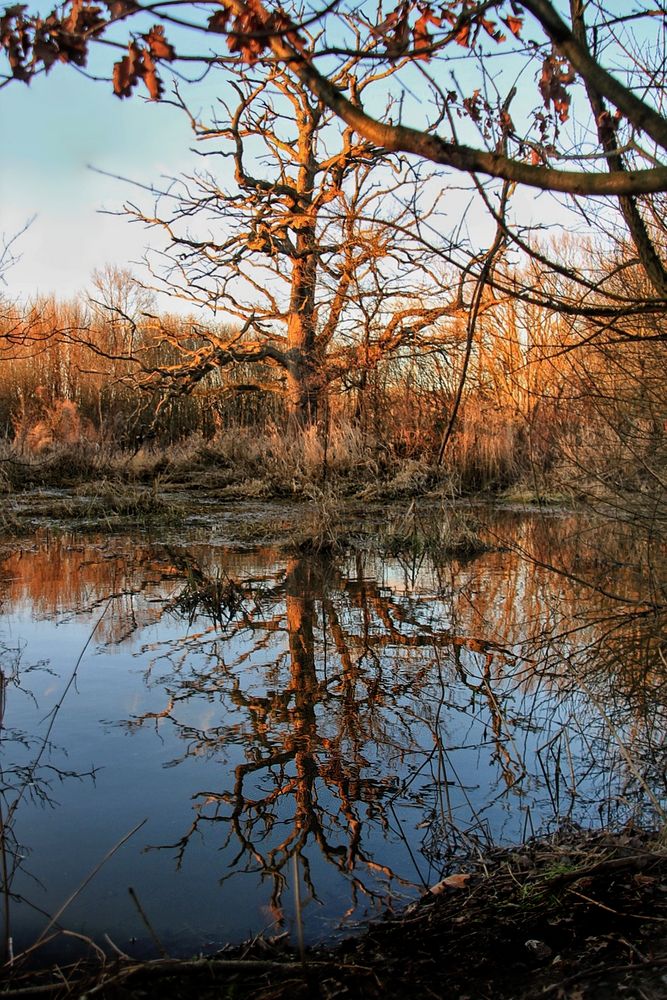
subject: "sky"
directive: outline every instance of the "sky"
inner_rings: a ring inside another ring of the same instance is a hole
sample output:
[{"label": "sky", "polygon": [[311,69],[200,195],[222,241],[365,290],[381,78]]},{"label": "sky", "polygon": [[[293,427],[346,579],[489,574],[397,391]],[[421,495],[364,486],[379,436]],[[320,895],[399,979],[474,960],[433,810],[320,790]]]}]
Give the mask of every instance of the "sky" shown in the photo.
[{"label": "sky", "polygon": [[109,263],[123,266],[141,258],[147,235],[139,225],[101,213],[102,209],[116,211],[135,194],[131,186],[119,180],[99,175],[93,168],[148,183],[193,167],[192,136],[186,117],[175,109],[149,102],[138,96],[123,101],[112,94],[110,85],[84,79],[69,67],[56,66],[48,77],[34,80],[29,87],[17,82],[0,91],[0,120],[6,141],[0,164],[0,234],[6,239],[19,231],[34,216],[34,220],[16,246],[21,259],[6,275],[7,293],[25,298],[40,293],[56,292],[63,299],[87,286],[92,271]]}]

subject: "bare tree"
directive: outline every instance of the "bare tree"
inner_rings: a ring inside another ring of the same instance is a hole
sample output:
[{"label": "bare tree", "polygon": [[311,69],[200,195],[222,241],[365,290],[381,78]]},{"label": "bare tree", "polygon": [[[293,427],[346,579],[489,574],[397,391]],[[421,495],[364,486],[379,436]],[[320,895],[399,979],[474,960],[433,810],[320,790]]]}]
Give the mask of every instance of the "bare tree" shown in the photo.
[{"label": "bare tree", "polygon": [[[206,124],[191,114],[177,94],[175,101],[188,115],[204,156],[228,159],[233,167],[235,186],[209,170],[178,178],[161,191],[151,212],[130,203],[125,210],[133,219],[166,232],[167,249],[147,257],[155,287],[210,310],[227,323],[168,331],[157,323],[154,335],[175,349],[176,362],[142,371],[137,378],[141,386],[169,394],[189,392],[214,369],[258,363],[278,373],[278,389],[285,388],[290,418],[297,428],[317,423],[329,386],[351,372],[367,370],[406,347],[416,348],[425,337],[441,341],[447,335],[437,322],[464,312],[463,285],[445,270],[441,239],[426,240],[438,224],[438,196],[421,195],[424,173],[356,138],[351,128],[341,129],[327,108],[281,66],[264,64],[254,75],[240,74],[232,87],[236,103],[225,107],[223,119]],[[359,102],[378,76],[371,73],[354,85]],[[351,70],[348,63],[340,71],[341,82]],[[268,388],[261,380],[246,388]]]}]

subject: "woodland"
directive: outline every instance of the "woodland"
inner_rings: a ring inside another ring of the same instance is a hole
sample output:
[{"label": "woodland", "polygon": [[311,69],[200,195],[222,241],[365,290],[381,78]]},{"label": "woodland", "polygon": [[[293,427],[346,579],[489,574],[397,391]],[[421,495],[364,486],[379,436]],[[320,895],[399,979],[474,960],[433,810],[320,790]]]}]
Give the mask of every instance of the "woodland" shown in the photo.
[{"label": "woodland", "polygon": [[[169,103],[188,122],[200,167],[146,184],[126,182],[122,215],[147,234],[142,267],[99,265],[77,298],[12,295],[12,272],[24,234],[6,233],[0,249],[0,524],[7,538],[21,538],[38,524],[72,528],[72,511],[84,509],[90,526],[174,527],[209,502],[227,510],[243,544],[275,543],[275,526],[251,524],[239,502],[272,504],[287,568],[270,599],[284,599],[291,670],[282,694],[247,701],[258,733],[273,711],[294,725],[271,761],[297,760],[298,831],[323,833],[312,815],[316,777],[348,789],[316,728],[318,600],[335,621],[327,589],[336,572],[317,561],[349,552],[350,511],[391,550],[464,561],[493,546],[457,503],[578,517],[585,548],[565,557],[566,544],[533,545],[532,565],[564,581],[553,603],[564,622],[558,672],[567,660],[576,615],[582,592],[594,602],[598,661],[631,701],[645,696],[664,724],[665,606],[664,564],[667,490],[667,119],[665,115],[667,11],[659,2],[513,0],[281,5],[270,0],[223,0],[213,3],[68,0],[51,11],[18,3],[0,12],[0,94],[55,70],[80,74],[80,87],[105,86],[122,99]],[[149,994],[159,980],[173,996],[409,996],[416,982],[422,996],[664,997],[664,788],[659,777],[646,793],[657,829],[588,834],[569,828],[513,851],[492,851],[432,899],[334,950],[291,951],[261,940],[217,957],[220,966],[116,963],[89,991],[111,996]],[[169,554],[159,574],[188,579],[176,605],[191,626],[199,614],[230,636],[250,590]],[[418,648],[381,586],[347,583],[350,621],[370,594],[389,648]],[[555,929],[564,952],[548,965],[526,965],[524,946]],[[5,995],[76,993],[46,974],[9,983]],[[482,643],[472,635],[441,640],[472,656],[510,656],[496,634]],[[414,504],[425,500],[448,510],[449,535],[435,539]],[[359,684],[341,618],[332,632],[337,655]],[[641,767],[620,744],[632,776],[658,760],[658,737]],[[215,106],[202,108],[197,89],[216,82]],[[131,725],[171,717],[174,702]],[[489,692],[495,738],[505,721]],[[277,629],[280,612],[249,629]],[[180,677],[185,699],[201,689]],[[453,957],[440,967],[443,934]],[[237,791],[250,816],[258,803]],[[340,814],[355,815],[346,790]],[[534,621],[529,597],[522,622]],[[400,504],[398,520],[382,504]]]}]

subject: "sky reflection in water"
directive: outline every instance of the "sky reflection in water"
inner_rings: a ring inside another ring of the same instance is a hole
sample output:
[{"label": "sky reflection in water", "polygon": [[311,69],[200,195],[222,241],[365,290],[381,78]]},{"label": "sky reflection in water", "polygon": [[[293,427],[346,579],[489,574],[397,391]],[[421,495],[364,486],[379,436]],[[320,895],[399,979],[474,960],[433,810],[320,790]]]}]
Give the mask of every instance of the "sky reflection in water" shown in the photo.
[{"label": "sky reflection in water", "polygon": [[[648,809],[642,780],[664,801],[664,683],[653,672],[653,627],[630,548],[613,578],[600,564],[599,542],[569,518],[518,518],[495,527],[526,552],[496,551],[439,566],[359,552],[346,557],[286,556],[272,549],[238,552],[196,536],[169,546],[138,538],[41,537],[6,546],[0,567],[0,659],[5,677],[3,768],[5,817],[19,793],[22,801],[9,818],[23,860],[13,879],[12,930],[17,951],[36,938],[52,915],[120,838],[145,818],[147,822],[97,873],[64,913],[60,925],[139,954],[155,951],[127,890],[131,885],[171,954],[216,947],[264,929],[276,932],[293,921],[293,856],[298,857],[307,936],[315,940],[412,897],[488,842],[515,842],[567,819],[589,825],[621,821]],[[34,760],[56,706],[97,623],[57,717],[31,786],[16,769]],[[618,602],[540,564],[552,563],[639,604]]]}]

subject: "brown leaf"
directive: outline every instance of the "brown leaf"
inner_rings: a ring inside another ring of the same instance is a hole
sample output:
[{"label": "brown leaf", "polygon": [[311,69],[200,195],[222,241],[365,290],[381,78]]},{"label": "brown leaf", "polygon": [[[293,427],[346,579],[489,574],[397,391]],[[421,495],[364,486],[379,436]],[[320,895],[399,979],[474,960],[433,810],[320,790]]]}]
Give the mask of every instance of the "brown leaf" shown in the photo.
[{"label": "brown leaf", "polygon": [[27,4],[16,4],[5,8],[2,19],[0,19],[0,25],[6,21],[20,17],[27,9]]},{"label": "brown leaf", "polygon": [[139,7],[135,0],[104,0],[105,5],[108,9],[110,14],[113,19],[120,19],[139,10]]},{"label": "brown leaf", "polygon": [[392,11],[383,22],[375,26],[371,26],[371,30],[373,34],[383,37],[387,36],[397,23],[400,15],[401,8],[398,7]]},{"label": "brown leaf", "polygon": [[464,98],[462,102],[463,107],[471,119],[476,122],[480,122],[482,117],[481,112],[481,108],[482,102],[479,89],[476,89],[471,97]]},{"label": "brown leaf", "polygon": [[503,19],[503,23],[507,26],[510,31],[515,37],[520,38],[520,33],[523,26],[523,18],[517,16],[509,15],[507,18]]},{"label": "brown leaf", "polygon": [[27,82],[32,74],[32,69],[25,66],[25,60],[30,48],[31,41],[27,25],[23,18],[26,7],[22,5],[15,5],[6,9],[0,20],[0,48],[5,50],[14,77]]},{"label": "brown leaf", "polygon": [[141,71],[141,75],[152,100],[159,100],[163,90],[162,83],[156,72],[156,66],[151,54],[148,50],[144,50],[143,55]]},{"label": "brown leaf", "polygon": [[106,26],[106,22],[101,15],[101,8],[81,0],[73,0],[68,17],[63,20],[62,25],[64,31],[76,35],[84,32],[91,34],[99,32]]},{"label": "brown leaf", "polygon": [[54,62],[58,60],[59,56],[59,51],[57,45],[50,39],[46,38],[41,34],[36,34],[33,49],[33,54],[36,61],[43,64],[47,73]]},{"label": "brown leaf", "polygon": [[540,80],[538,85],[546,108],[552,104],[561,122],[565,122],[569,116],[570,96],[565,89],[567,85],[573,82],[576,74],[569,62],[554,54],[553,54],[544,59]]},{"label": "brown leaf", "polygon": [[470,23],[465,23],[456,31],[455,38],[456,43],[464,47],[468,47],[470,43]]},{"label": "brown leaf", "polygon": [[251,64],[255,63],[267,46],[266,26],[260,12],[252,11],[246,11],[235,18],[230,32],[227,39],[227,44],[230,52],[238,52],[247,63]]},{"label": "brown leaf", "polygon": [[214,13],[208,20],[208,30],[212,32],[225,33],[230,14],[230,10],[223,8]]},{"label": "brown leaf", "polygon": [[470,873],[459,873],[448,876],[430,888],[429,892],[434,895],[438,895],[447,889],[465,889],[471,877]]},{"label": "brown leaf", "polygon": [[[430,7],[427,7],[415,24],[413,30],[413,35],[414,45],[416,49],[430,48],[434,38],[428,30],[428,25],[432,24],[438,27],[442,24],[442,19],[434,15]],[[431,57],[429,52],[425,52],[418,55],[418,58],[428,61]]]},{"label": "brown leaf", "polygon": [[140,76],[141,70],[141,51],[136,42],[132,41],[128,46],[128,54],[115,64],[113,70],[113,90],[120,98],[129,97]]},{"label": "brown leaf", "polygon": [[495,22],[489,19],[481,18],[481,25],[490,37],[495,41],[499,43],[506,41],[506,37],[497,27]]},{"label": "brown leaf", "polygon": [[411,4],[403,0],[381,23],[371,28],[372,33],[377,37],[381,38],[385,45],[386,51],[389,56],[397,56],[403,53],[408,46],[410,35],[409,16],[411,8]]},{"label": "brown leaf", "polygon": [[172,45],[168,42],[164,36],[164,29],[161,25],[156,25],[151,28],[149,33],[143,37],[147,44],[151,55],[154,59],[172,61],[175,57],[175,51]]}]

